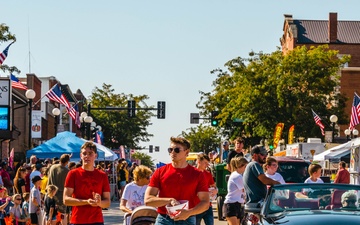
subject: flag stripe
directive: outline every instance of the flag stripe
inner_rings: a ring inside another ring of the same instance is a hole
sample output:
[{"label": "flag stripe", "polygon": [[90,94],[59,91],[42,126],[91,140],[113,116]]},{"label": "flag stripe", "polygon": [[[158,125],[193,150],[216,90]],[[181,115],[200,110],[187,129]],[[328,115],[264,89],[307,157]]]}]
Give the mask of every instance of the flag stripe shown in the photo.
[{"label": "flag stripe", "polygon": [[349,125],[350,130],[353,130],[357,124],[358,125],[360,123],[359,119],[360,113],[360,97],[356,94],[358,93],[354,93],[354,97],[353,102],[351,113],[350,126]]},{"label": "flag stripe", "polygon": [[12,87],[14,88],[23,89],[21,90],[26,90],[28,89],[27,86],[26,86],[19,81],[18,78],[17,78],[12,74],[11,73],[10,78],[12,82]]},{"label": "flag stripe", "polygon": [[0,65],[2,65],[6,58],[7,58],[8,54],[9,47],[15,42],[13,42],[9,44],[3,51],[0,55]]},{"label": "flag stripe", "polygon": [[47,97],[51,100],[59,103],[64,105],[66,108],[70,108],[70,104],[63,94],[62,93],[60,88],[58,84],[56,84],[44,95]]},{"label": "flag stripe", "polygon": [[321,119],[312,109],[313,117],[314,119],[316,124],[320,127],[322,135],[324,136],[325,135],[324,128],[325,128],[321,121]]}]

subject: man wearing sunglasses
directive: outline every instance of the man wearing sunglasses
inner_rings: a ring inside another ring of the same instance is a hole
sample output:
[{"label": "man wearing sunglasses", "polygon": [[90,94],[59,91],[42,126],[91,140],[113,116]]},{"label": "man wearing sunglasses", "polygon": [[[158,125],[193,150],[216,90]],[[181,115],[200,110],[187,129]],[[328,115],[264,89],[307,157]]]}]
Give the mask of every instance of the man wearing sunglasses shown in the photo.
[{"label": "man wearing sunglasses", "polygon": [[[206,179],[203,173],[187,163],[186,158],[190,151],[190,144],[186,139],[179,137],[170,137],[170,147],[167,149],[172,162],[164,166],[157,169],[152,176],[149,184],[145,193],[145,204],[148,206],[158,207],[158,214],[155,225],[175,224],[175,220],[177,225],[196,224],[196,219],[195,215],[202,213],[209,208],[209,193]],[[178,205],[180,200],[188,200],[188,209],[181,209],[177,215],[173,217],[167,215],[166,205],[171,206]]]},{"label": "man wearing sunglasses", "polygon": [[264,173],[262,166],[266,161],[267,153],[266,149],[262,146],[257,145],[252,148],[251,151],[252,160],[247,166],[244,172],[243,178],[245,190],[247,197],[247,203],[255,203],[259,202],[265,198],[267,191],[267,185],[281,184],[279,182],[267,177]]}]

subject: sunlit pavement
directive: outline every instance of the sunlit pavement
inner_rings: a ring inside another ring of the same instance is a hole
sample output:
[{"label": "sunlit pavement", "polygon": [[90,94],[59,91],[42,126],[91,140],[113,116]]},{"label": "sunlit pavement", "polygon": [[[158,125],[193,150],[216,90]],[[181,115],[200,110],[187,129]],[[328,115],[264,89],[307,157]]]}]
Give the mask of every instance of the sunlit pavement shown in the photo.
[{"label": "sunlit pavement", "polygon": [[[109,210],[104,210],[102,211],[104,216],[105,225],[116,225],[123,224],[123,217],[124,213],[119,209],[119,201],[112,201],[111,204],[110,208],[107,209]],[[213,205],[215,221],[215,225],[225,225],[227,224],[226,221],[219,221],[217,218],[216,204],[214,204],[215,202],[213,204]],[[202,224],[204,224],[203,221]]]}]

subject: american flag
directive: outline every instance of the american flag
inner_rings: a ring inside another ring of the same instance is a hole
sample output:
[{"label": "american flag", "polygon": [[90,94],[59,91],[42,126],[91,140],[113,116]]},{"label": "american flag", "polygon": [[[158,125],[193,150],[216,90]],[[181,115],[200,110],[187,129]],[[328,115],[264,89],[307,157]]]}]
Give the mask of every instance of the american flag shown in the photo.
[{"label": "american flag", "polygon": [[27,86],[26,86],[19,81],[18,78],[17,78],[12,74],[11,73],[10,78],[12,82],[12,87],[14,88],[23,89],[21,90],[26,90],[28,89]]},{"label": "american flag", "polygon": [[51,100],[59,103],[62,104],[67,108],[71,108],[69,101],[66,98],[62,93],[61,89],[60,88],[59,84],[55,84],[45,95],[47,97]]},{"label": "american flag", "polygon": [[7,58],[8,54],[9,47],[15,42],[13,42],[9,44],[3,51],[0,55],[0,65],[2,65],[6,58]]},{"label": "american flag", "polygon": [[350,130],[352,130],[354,129],[356,125],[360,123],[359,119],[360,113],[360,97],[356,94],[358,93],[354,93],[353,105],[352,106],[351,114],[350,127],[349,125]]},{"label": "american flag", "polygon": [[324,136],[325,134],[324,130],[324,126],[321,121],[321,119],[312,109],[313,117],[314,119],[316,124],[320,127],[322,135]]},{"label": "american flag", "polygon": [[79,128],[81,127],[81,123],[79,115],[78,105],[76,104],[72,107],[66,108],[68,113],[74,121],[75,123],[78,127]]}]

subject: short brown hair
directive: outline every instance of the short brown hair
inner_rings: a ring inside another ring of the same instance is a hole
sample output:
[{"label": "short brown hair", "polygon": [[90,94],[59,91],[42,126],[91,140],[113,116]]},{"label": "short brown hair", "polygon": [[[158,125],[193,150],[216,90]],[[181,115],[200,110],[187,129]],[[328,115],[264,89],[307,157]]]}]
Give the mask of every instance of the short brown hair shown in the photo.
[{"label": "short brown hair", "polygon": [[234,143],[239,142],[240,143],[244,143],[244,141],[241,137],[237,137],[234,141]]},{"label": "short brown hair", "polygon": [[70,161],[70,155],[68,154],[62,154],[60,158],[60,163],[63,164],[64,164]]},{"label": "short brown hair", "polygon": [[191,146],[189,141],[184,138],[180,137],[172,137],[171,136],[170,141],[173,143],[181,145],[186,148],[185,149],[185,150],[190,149],[190,145]]},{"label": "short brown hair", "polygon": [[88,141],[84,143],[81,147],[81,149],[91,148],[89,149],[95,152],[93,153],[97,153],[97,149],[96,145],[92,142],[90,141]]},{"label": "short brown hair", "polygon": [[320,166],[322,165],[316,164],[311,164],[308,169],[308,173],[311,175],[316,172],[323,167]]}]

